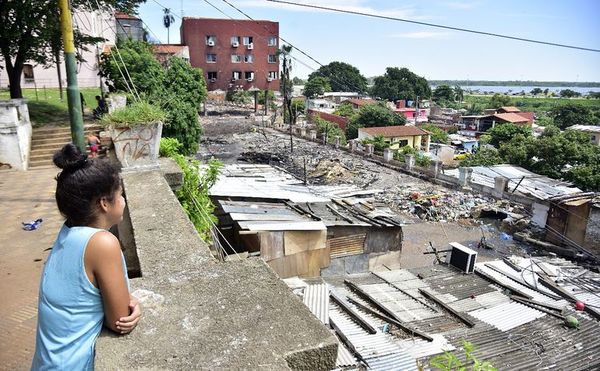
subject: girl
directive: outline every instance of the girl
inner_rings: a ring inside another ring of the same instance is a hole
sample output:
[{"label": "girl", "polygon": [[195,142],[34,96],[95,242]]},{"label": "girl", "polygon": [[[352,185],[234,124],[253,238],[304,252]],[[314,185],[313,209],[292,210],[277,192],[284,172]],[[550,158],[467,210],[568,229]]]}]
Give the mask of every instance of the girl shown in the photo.
[{"label": "girl", "polygon": [[116,333],[127,334],[135,328],[141,316],[140,304],[129,294],[125,263],[117,238],[106,230],[122,220],[125,203],[122,193],[118,170],[106,160],[89,160],[74,144],[68,144],[54,155],[54,163],[62,170],[57,177],[56,201],[59,210],[66,220],[60,231],[45,265],[40,284],[38,310],[38,321],[35,352],[32,365],[32,370],[93,370],[95,343],[103,324]]}]

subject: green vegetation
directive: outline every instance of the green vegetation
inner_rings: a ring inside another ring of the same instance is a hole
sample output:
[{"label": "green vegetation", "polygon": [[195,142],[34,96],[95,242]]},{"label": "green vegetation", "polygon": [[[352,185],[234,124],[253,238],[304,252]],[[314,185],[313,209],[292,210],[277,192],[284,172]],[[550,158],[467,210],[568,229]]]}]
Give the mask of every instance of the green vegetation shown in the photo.
[{"label": "green vegetation", "polygon": [[[60,101],[60,96],[58,88],[42,88],[38,87],[36,96],[36,89],[22,89],[23,98],[27,99],[28,108],[31,122],[34,126],[38,126],[49,123],[56,124],[69,125],[69,119],[66,92],[64,92],[64,99]],[[99,88],[81,88],[80,91],[83,94],[87,110],[91,111],[97,106],[95,96],[101,94]],[[10,99],[10,92],[5,88],[0,91],[0,100]]]},{"label": "green vegetation", "polygon": [[431,136],[431,141],[435,143],[439,143],[446,144],[448,143],[448,133],[436,126],[432,124],[426,124],[421,127],[421,129],[422,129],[429,132]]},{"label": "green vegetation", "polygon": [[463,348],[465,353],[466,361],[465,363],[461,362],[454,353],[448,352],[436,356],[431,359],[429,364],[432,368],[445,371],[466,371],[469,364],[472,364],[470,370],[475,371],[497,371],[489,361],[480,361],[474,356],[475,347],[471,342],[463,341]]},{"label": "green vegetation", "polygon": [[308,80],[304,87],[303,95],[308,98],[314,98],[322,95],[326,92],[331,91],[331,86],[329,78],[322,76],[314,76],[313,78]]},{"label": "green vegetation", "polygon": [[[596,99],[574,98],[531,97],[524,97],[502,96],[509,99],[504,99],[500,104],[502,105],[515,106],[521,110],[526,112],[530,111],[535,112],[537,117],[545,116],[551,109],[568,104],[576,104],[581,106],[585,106],[596,112],[600,111],[600,100]],[[465,100],[463,105],[468,111],[470,106],[483,107],[497,106],[498,102],[491,102],[492,96],[465,95]],[[482,110],[474,110],[468,114],[480,114],[484,111]],[[498,108],[499,106],[491,108]]]},{"label": "green vegetation", "polygon": [[164,122],[166,118],[165,112],[160,108],[143,101],[139,101],[126,106],[115,111],[111,114],[104,115],[99,122],[104,126],[113,125],[120,127],[127,127],[139,125],[151,125],[160,122]]},{"label": "green vegetation", "polygon": [[209,196],[209,190],[215,183],[222,167],[222,163],[215,159],[209,160],[207,167],[202,170],[199,170],[200,161],[185,157],[180,151],[183,146],[174,138],[161,138],[160,147],[160,152],[161,156],[168,156],[175,160],[181,168],[183,172],[183,183],[180,189],[177,190],[176,195],[185,212],[196,229],[200,237],[207,243],[211,243],[211,229],[213,224],[216,224],[217,220],[213,213],[215,207]]},{"label": "green vegetation", "polygon": [[[163,136],[177,138],[182,145],[182,151],[188,155],[196,152],[201,133],[202,133],[198,115],[200,103],[205,100],[207,95],[206,84],[201,70],[193,67],[181,58],[176,57],[170,58],[167,69],[162,67],[154,57],[148,44],[144,42],[129,41],[119,42],[119,51],[127,67],[138,94],[145,100],[152,104],[159,105],[166,113],[165,126]],[[100,67],[100,74],[109,80],[109,87],[110,91],[129,92],[128,84],[120,73],[115,59],[105,54]]]},{"label": "green vegetation", "polygon": [[448,85],[441,85],[437,87],[436,87],[432,94],[433,99],[438,102],[450,102],[455,100],[455,93],[453,88]]},{"label": "green vegetation", "polygon": [[385,74],[374,79],[374,84],[371,90],[371,94],[375,97],[394,102],[401,99],[415,100],[418,95],[422,99],[431,96],[431,89],[426,79],[415,74],[406,68],[388,67]]},{"label": "green vegetation", "polygon": [[356,113],[351,103],[345,102],[347,103],[343,103],[337,107],[333,114],[349,118],[355,115]]},{"label": "green vegetation", "polygon": [[349,120],[347,128],[347,136],[352,139],[358,137],[358,129],[364,127],[378,127],[403,125],[406,123],[406,119],[403,115],[399,115],[385,106],[373,104],[362,106],[358,113]]},{"label": "green vegetation", "polygon": [[374,151],[379,153],[383,152],[383,150],[390,147],[390,143],[387,141],[383,135],[376,135],[375,137],[367,139],[362,140],[362,145],[369,144],[373,144],[374,148]]},{"label": "green vegetation", "polygon": [[557,126],[563,130],[569,127],[577,124],[592,125],[600,123],[600,109],[593,110],[589,107],[573,103],[569,103],[552,108],[549,112],[549,115]]},{"label": "green vegetation", "polygon": [[357,68],[347,63],[341,62],[332,62],[324,66],[322,66],[317,70],[309,75],[307,83],[318,77],[324,77],[329,79],[331,91],[346,92],[357,92],[361,93],[367,91],[367,81]]},{"label": "green vegetation", "polygon": [[448,85],[473,86],[523,86],[527,87],[531,86],[544,87],[600,87],[600,82],[579,82],[557,81],[522,81],[518,80],[502,81],[471,80],[429,80],[429,83],[436,86],[444,84]]},{"label": "green vegetation", "polygon": [[335,144],[335,138],[336,136],[340,137],[340,145],[344,145],[347,143],[346,136],[343,130],[338,127],[337,124],[327,121],[317,116],[313,116],[312,120],[315,124],[317,128],[317,134],[321,137],[324,133],[326,136],[327,143]]}]

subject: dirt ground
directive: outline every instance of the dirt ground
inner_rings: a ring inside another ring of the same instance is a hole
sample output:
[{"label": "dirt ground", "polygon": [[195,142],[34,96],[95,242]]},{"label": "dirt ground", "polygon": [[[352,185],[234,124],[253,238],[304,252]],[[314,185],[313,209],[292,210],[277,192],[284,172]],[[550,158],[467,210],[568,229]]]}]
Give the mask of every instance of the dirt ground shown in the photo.
[{"label": "dirt ground", "polygon": [[[254,126],[252,119],[242,116],[216,117],[203,118],[204,134],[197,157],[202,160],[214,156],[227,164],[243,162],[268,164],[282,168],[302,179],[306,178],[308,184],[351,184],[363,189],[378,189],[383,191],[376,196],[376,200],[390,206],[405,222],[401,265],[406,268],[432,265],[436,256],[422,254],[431,250],[430,243],[438,249],[447,249],[449,242],[456,241],[479,251],[479,260],[496,259],[507,254],[525,254],[524,248],[511,239],[501,239],[500,220],[465,218],[473,206],[497,202],[490,199],[453,190],[381,166],[355,155],[294,137],[292,155],[290,155],[290,135],[261,127],[260,122]],[[415,194],[443,195],[435,200],[438,212],[434,217],[428,214],[417,217],[418,212],[409,197]],[[482,229],[486,238],[496,249],[490,250],[477,247],[482,235]]]}]

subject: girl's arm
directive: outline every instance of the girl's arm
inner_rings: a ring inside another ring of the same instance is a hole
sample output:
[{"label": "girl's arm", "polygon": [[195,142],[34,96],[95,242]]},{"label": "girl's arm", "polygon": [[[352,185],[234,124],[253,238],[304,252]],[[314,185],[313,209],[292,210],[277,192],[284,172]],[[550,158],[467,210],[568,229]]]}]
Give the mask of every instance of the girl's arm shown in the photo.
[{"label": "girl's arm", "polygon": [[88,244],[85,255],[85,261],[86,273],[93,278],[92,282],[100,291],[104,305],[105,323],[112,331],[119,333],[122,331],[117,327],[117,321],[121,318],[129,315],[129,293],[125,278],[125,273],[123,270],[120,245],[116,237],[107,231],[103,231],[94,234]]}]

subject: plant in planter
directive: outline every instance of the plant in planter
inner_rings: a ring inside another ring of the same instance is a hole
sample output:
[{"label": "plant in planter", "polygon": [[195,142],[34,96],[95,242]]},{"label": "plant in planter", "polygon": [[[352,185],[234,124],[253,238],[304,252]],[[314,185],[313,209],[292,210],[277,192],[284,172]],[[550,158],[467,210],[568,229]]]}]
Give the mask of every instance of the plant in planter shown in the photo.
[{"label": "plant in planter", "polygon": [[115,146],[115,152],[119,160],[124,168],[128,168],[151,165],[155,165],[159,152],[160,139],[162,134],[162,128],[166,115],[164,111],[158,107],[143,101],[139,101],[104,116],[100,119],[101,124],[110,128],[112,140]]}]

